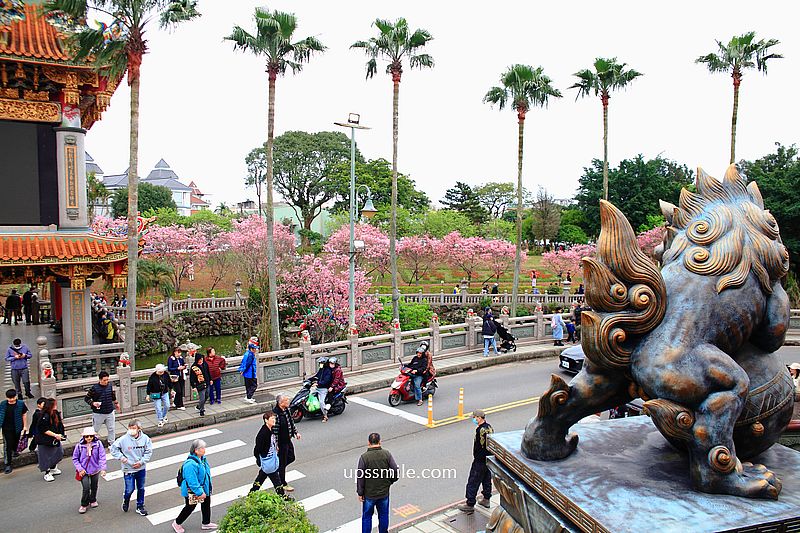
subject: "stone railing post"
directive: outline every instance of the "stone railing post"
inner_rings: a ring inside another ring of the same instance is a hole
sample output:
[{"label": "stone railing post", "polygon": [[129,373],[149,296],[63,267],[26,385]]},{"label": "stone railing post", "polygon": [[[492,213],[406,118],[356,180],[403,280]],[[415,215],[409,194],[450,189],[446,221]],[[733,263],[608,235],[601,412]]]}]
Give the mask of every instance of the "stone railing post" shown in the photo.
[{"label": "stone railing post", "polygon": [[444,300],[444,289],[440,289],[440,294],[439,301],[441,305],[444,305],[445,301]]},{"label": "stone railing post", "polygon": [[173,315],[173,301],[171,297],[167,297],[164,304],[166,309],[166,313],[167,317],[172,317]]},{"label": "stone railing post", "polygon": [[49,359],[49,353],[47,349],[42,349],[39,354],[41,365],[39,370],[40,374],[39,379],[40,396],[47,398],[56,398],[56,380],[54,371],[51,363]]},{"label": "stone railing post", "polygon": [[536,339],[541,340],[545,338],[545,329],[544,314],[542,310],[538,309],[536,313]]},{"label": "stone railing post", "polygon": [[312,344],[308,330],[302,330],[300,333],[300,346],[303,352],[303,358],[304,372],[307,373],[311,372],[316,367],[312,353]]},{"label": "stone railing post", "polygon": [[468,349],[473,349],[477,344],[476,339],[477,331],[476,329],[478,325],[476,319],[478,318],[471,307],[467,312],[467,316],[465,320],[465,324],[467,329],[467,334],[466,345]]},{"label": "stone railing post", "polygon": [[[49,354],[46,348],[47,346],[47,338],[43,335],[36,338],[37,347],[34,351],[30,367],[30,373],[36,373],[36,376],[30,375],[32,383],[40,384],[39,380],[41,375],[41,363],[46,360],[48,360]],[[42,357],[42,352],[44,352],[45,357]]]},{"label": "stone railing post", "polygon": [[441,351],[441,338],[439,318],[437,313],[433,313],[431,319],[431,341],[430,350],[433,356],[437,354]]},{"label": "stone railing post", "polygon": [[391,332],[393,336],[392,343],[393,361],[397,361],[403,354],[402,333],[399,321],[398,319],[393,319],[391,326]]},{"label": "stone railing post", "polygon": [[571,282],[567,281],[563,281],[565,282],[562,282],[562,295],[567,296],[569,296],[571,288]]},{"label": "stone railing post", "polygon": [[[122,412],[130,412],[133,408],[132,374],[132,370],[129,365],[125,364],[126,358],[121,356],[120,361],[116,369],[119,380],[119,392],[120,396],[119,400],[120,406]],[[122,356],[128,356],[124,352]]]},{"label": "stone railing post", "polygon": [[360,351],[358,330],[352,325],[347,336],[350,346],[350,356],[348,362],[350,367],[353,371],[360,369],[362,364]]}]

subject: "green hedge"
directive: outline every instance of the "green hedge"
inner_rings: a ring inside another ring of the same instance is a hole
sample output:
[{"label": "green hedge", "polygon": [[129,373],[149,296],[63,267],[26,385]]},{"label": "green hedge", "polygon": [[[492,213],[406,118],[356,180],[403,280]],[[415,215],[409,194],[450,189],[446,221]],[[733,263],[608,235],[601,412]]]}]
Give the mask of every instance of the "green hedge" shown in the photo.
[{"label": "green hedge", "polygon": [[285,500],[274,492],[259,491],[250,494],[245,498],[239,499],[229,507],[219,526],[218,533],[318,533],[318,528],[310,522],[303,507],[296,502]]}]

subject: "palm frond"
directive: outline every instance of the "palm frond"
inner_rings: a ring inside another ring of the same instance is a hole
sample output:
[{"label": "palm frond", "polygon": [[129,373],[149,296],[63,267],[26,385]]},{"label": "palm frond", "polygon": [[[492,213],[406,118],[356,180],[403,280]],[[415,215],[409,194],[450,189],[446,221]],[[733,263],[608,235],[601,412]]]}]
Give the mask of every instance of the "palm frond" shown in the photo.
[{"label": "palm frond", "polygon": [[505,107],[508,97],[508,93],[506,89],[498,86],[494,86],[487,92],[483,99],[483,102],[494,105],[495,103],[498,107],[501,111]]},{"label": "palm frond", "polygon": [[372,78],[376,74],[377,70],[377,60],[373,57],[367,61],[366,66],[366,79]]},{"label": "palm frond", "polygon": [[584,69],[574,74],[578,79],[576,83],[569,87],[569,89],[577,89],[578,93],[576,97],[576,100],[582,97],[591,95],[593,92],[596,97],[599,93],[599,81],[595,73],[588,69]]},{"label": "palm frond", "polygon": [[249,51],[257,55],[259,55],[263,53],[261,44],[258,42],[257,38],[239,26],[235,26],[230,35],[224,38],[224,40],[228,40],[234,42],[234,47],[242,49],[244,51]]},{"label": "palm frond", "polygon": [[396,69],[402,70],[402,61],[404,56],[408,56],[410,68],[432,68],[435,63],[433,58],[430,54],[422,53],[415,53],[434,37],[426,30],[420,28],[410,33],[407,20],[403,18],[392,21],[378,18],[372,24],[378,28],[378,34],[367,40],[356,41],[351,47],[362,49],[370,59],[367,62],[367,78],[373,77],[377,71],[377,58],[382,57],[388,61],[386,72],[391,74]]},{"label": "palm frond", "polygon": [[428,54],[418,54],[420,55],[411,56],[409,59],[409,63],[411,68],[433,68],[435,63],[433,57]]},{"label": "palm frond", "polygon": [[197,8],[197,0],[176,0],[168,3],[160,15],[160,26],[163,28],[173,29],[181,23],[195,19],[201,16]]},{"label": "palm frond", "polygon": [[88,8],[88,4],[87,0],[49,0],[44,4],[45,12],[61,12],[73,18],[78,18],[85,17]]}]

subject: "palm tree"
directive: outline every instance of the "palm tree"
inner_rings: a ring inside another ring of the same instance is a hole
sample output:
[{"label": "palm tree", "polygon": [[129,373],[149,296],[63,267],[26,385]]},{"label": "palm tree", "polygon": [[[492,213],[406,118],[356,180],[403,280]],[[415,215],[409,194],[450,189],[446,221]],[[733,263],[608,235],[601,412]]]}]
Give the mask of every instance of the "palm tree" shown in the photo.
[{"label": "palm tree", "polygon": [[532,107],[546,107],[551,97],[562,97],[561,92],[553,87],[551,79],[544,74],[542,67],[534,68],[528,65],[515,64],[508,68],[500,77],[501,85],[492,87],[483,98],[484,103],[497,104],[501,111],[508,103],[517,114],[518,122],[518,160],[516,222],[516,236],[515,268],[513,279],[511,315],[516,316],[518,290],[521,267],[521,254],[523,207],[523,190],[522,179],[524,126],[527,113]]},{"label": "palm tree", "polygon": [[608,105],[610,97],[610,92],[616,89],[625,88],[630,82],[643,74],[632,69],[625,70],[626,63],[618,63],[616,58],[597,58],[594,63],[594,71],[587,69],[582,70],[574,74],[580,80],[569,88],[578,89],[577,99],[583,96],[588,96],[592,93],[596,96],[600,96],[603,108],[603,137],[604,149],[603,182],[604,199],[608,201]]},{"label": "palm tree", "polygon": [[231,34],[224,39],[233,41],[234,48],[264,57],[268,76],[269,99],[268,104],[267,159],[265,184],[267,196],[267,207],[266,212],[269,302],[269,321],[271,328],[271,345],[274,350],[280,349],[280,327],[277,300],[277,280],[273,229],[274,225],[273,194],[273,150],[274,136],[275,90],[277,76],[285,74],[288,68],[294,73],[298,73],[315,52],[322,52],[326,48],[316,37],[308,37],[293,42],[294,34],[297,27],[297,18],[294,14],[277,11],[270,11],[264,8],[256,8],[254,14],[256,29],[255,36],[239,26],[235,26]]},{"label": "palm tree", "polygon": [[403,59],[407,58],[411,68],[431,68],[435,65],[433,57],[426,53],[420,53],[426,44],[434,38],[427,30],[421,29],[410,32],[406,19],[400,18],[393,22],[377,18],[373,23],[379,30],[378,36],[372,37],[367,41],[358,41],[350,47],[363,49],[369,58],[366,64],[366,79],[373,77],[377,71],[377,60],[380,56],[388,61],[386,72],[391,75],[393,84],[393,151],[390,230],[390,266],[392,282],[392,300],[393,318],[399,319],[399,296],[396,245],[397,223],[397,206],[398,184],[397,180],[399,87],[403,70]]},{"label": "palm tree", "polygon": [[778,39],[761,40],[754,42],[756,32],[749,32],[739,36],[732,37],[727,45],[717,40],[718,53],[710,53],[696,59],[696,63],[705,63],[710,72],[730,72],[733,80],[733,107],[731,123],[730,164],[735,162],[735,147],[739,89],[743,75],[743,70],[755,67],[766,75],[767,71],[767,61],[771,59],[783,58],[781,54],[769,53],[769,49],[779,43]]},{"label": "palm tree", "polygon": [[216,214],[224,216],[229,216],[233,213],[232,212],[231,208],[225,202],[221,202],[218,206],[214,211]]},{"label": "palm tree", "polygon": [[89,217],[90,225],[94,219],[95,211],[96,206],[101,205],[107,208],[108,198],[110,197],[110,193],[101,180],[98,180],[94,172],[91,172],[86,175],[87,188],[88,219]]},{"label": "palm tree", "polygon": [[[74,37],[77,60],[93,57],[97,68],[105,72],[109,79],[119,80],[126,71],[130,92],[130,131],[129,144],[127,242],[128,261],[127,304],[130,309],[136,309],[137,264],[139,248],[138,221],[138,163],[140,68],[148,43],[144,36],[149,23],[156,16],[162,28],[171,28],[200,16],[196,8],[197,0],[140,0],[133,2],[126,0],[50,0],[46,10],[60,12],[77,20],[86,19],[89,14],[100,13],[113,18],[112,27],[119,29],[118,35],[107,38],[102,29],[86,28]],[[127,313],[126,325],[125,350],[131,354],[135,354],[135,312]]]},{"label": "palm tree", "polygon": [[137,283],[136,285],[138,294],[145,296],[149,290],[153,290],[156,294],[160,292],[162,296],[166,298],[173,296],[175,292],[174,279],[174,270],[172,266],[162,262],[144,259],[139,262],[139,268],[137,271]]}]

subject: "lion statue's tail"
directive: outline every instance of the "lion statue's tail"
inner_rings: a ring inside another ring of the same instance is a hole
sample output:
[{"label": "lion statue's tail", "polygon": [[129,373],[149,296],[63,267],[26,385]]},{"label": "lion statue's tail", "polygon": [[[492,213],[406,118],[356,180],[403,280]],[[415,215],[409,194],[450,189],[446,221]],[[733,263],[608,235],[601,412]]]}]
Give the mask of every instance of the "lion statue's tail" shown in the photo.
[{"label": "lion statue's tail", "polygon": [[600,200],[601,231],[597,244],[597,258],[583,258],[586,300],[592,310],[581,314],[581,333],[582,345],[586,358],[596,366],[614,369],[623,369],[629,367],[631,354],[639,338],[654,329],[664,318],[667,302],[665,284],[657,265],[640,250],[634,232],[624,215],[608,201]]}]

